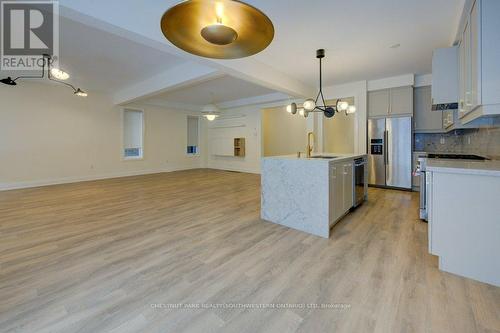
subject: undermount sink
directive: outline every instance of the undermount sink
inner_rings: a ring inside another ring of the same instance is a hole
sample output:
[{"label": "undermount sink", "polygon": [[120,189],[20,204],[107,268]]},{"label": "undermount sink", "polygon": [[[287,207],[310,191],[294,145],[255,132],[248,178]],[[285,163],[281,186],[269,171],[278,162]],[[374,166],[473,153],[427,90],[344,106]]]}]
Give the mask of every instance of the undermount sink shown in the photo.
[{"label": "undermount sink", "polygon": [[338,157],[336,156],[330,156],[320,155],[317,155],[309,157],[311,158],[315,158],[328,159],[333,159]]}]

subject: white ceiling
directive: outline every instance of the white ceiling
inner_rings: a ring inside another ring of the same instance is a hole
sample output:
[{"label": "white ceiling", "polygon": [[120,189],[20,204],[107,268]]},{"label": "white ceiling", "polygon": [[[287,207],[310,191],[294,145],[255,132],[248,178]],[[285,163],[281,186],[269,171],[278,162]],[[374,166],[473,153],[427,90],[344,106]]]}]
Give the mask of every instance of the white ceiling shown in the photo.
[{"label": "white ceiling", "polygon": [[85,87],[89,90],[111,92],[121,89],[135,82],[144,80],[159,72],[164,71],[187,62],[187,60],[126,39],[102,30],[87,26],[61,17],[60,35],[61,61],[61,67],[74,75],[73,79],[80,86]]},{"label": "white ceiling", "polygon": [[[176,66],[186,64],[188,60],[144,45],[102,30],[62,17],[60,17],[60,67],[71,75],[68,82],[89,91],[99,91],[109,93],[119,90],[138,81],[144,80],[159,72],[165,71]],[[2,71],[1,76],[15,76],[34,73],[18,71]]]},{"label": "white ceiling", "polygon": [[[311,85],[317,85],[317,64],[314,53],[317,48],[324,48],[328,51],[325,63],[325,84],[330,84],[380,78],[407,73],[425,74],[431,72],[431,58],[433,48],[450,46],[457,28],[464,0],[263,0],[246,0],[251,4],[264,11],[274,23],[276,32],[274,41],[266,50],[252,57],[260,62]],[[96,0],[65,0],[63,5],[70,7],[153,39],[161,40],[169,44],[164,38],[159,28],[159,21],[165,10],[179,1],[175,0],[108,0],[104,2]],[[390,46],[399,42],[402,47],[391,50]]]},{"label": "white ceiling", "polygon": [[[315,49],[326,48],[326,57],[324,61],[324,83],[327,85],[388,77],[407,73],[424,74],[431,73],[431,64],[432,52],[435,48],[451,46],[459,21],[464,0],[324,0],[294,1],[292,6],[289,0],[254,0],[250,2],[256,5],[271,17],[276,27],[276,34],[273,43],[265,50],[254,57],[273,67],[302,79],[309,84],[317,84],[318,63],[315,57]],[[389,47],[398,43],[402,45],[394,50]]]},{"label": "white ceiling", "polygon": [[[294,82],[288,86],[303,91],[308,90],[307,95],[318,86],[318,63],[314,53],[317,48],[326,48],[327,56],[324,60],[324,84],[329,85],[364,80],[369,80],[410,73],[421,74],[431,73],[431,57],[434,48],[451,46],[457,29],[464,0],[245,0],[266,13],[275,24],[275,39],[267,49],[257,55],[239,60],[213,60],[194,56],[176,48],[163,37],[159,23],[164,12],[179,0],[60,0],[62,15],[74,19],[61,18],[61,53],[62,67],[72,74],[73,83],[89,90],[116,92],[174,67],[195,62],[212,67],[240,79],[226,77],[201,83],[195,81],[195,85],[162,93],[158,99],[191,104],[206,104],[212,91],[220,101],[227,101],[279,91],[293,91],[284,87],[289,82]],[[103,30],[107,25],[126,33],[110,33]],[[389,46],[400,43],[400,48],[393,49]],[[300,89],[302,82],[307,89]],[[257,84],[267,87],[261,89]],[[241,79],[251,82],[246,84]]]},{"label": "white ceiling", "polygon": [[202,106],[212,103],[216,104],[248,98],[276,93],[276,91],[259,86],[240,79],[225,75],[221,77],[195,84],[191,86],[178,89],[159,94],[143,101],[147,103],[153,103],[158,104],[171,102],[176,103],[187,103],[191,105]]}]

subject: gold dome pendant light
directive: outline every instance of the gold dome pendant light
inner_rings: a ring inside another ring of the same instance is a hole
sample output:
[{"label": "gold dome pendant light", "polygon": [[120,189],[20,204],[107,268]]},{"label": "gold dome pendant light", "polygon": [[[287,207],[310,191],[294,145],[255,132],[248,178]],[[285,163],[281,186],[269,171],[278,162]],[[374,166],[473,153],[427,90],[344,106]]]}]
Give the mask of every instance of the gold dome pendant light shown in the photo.
[{"label": "gold dome pendant light", "polygon": [[180,3],[166,11],[161,20],[161,29],[166,38],[175,45],[187,52],[204,57],[220,59],[235,59],[253,55],[263,50],[270,44],[274,37],[274,27],[270,19],[258,9],[245,3],[234,0],[189,0]]}]

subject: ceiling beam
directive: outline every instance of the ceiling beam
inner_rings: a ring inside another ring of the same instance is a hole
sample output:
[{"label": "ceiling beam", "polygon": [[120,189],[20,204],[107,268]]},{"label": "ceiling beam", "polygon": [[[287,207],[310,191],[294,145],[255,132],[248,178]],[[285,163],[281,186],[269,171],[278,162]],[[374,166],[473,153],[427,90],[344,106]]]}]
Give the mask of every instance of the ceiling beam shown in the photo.
[{"label": "ceiling beam", "polygon": [[225,75],[222,72],[202,65],[190,63],[186,63],[175,67],[141,82],[134,84],[114,93],[112,97],[114,104],[122,105],[133,102],[162,93],[173,90],[214,79]]},{"label": "ceiling beam", "polygon": [[262,104],[277,102],[282,101],[284,105],[290,103],[289,101],[290,97],[287,95],[282,93],[273,93],[269,94],[251,97],[239,99],[238,100],[230,101],[219,103],[217,103],[217,107],[221,109],[228,109],[237,108],[243,106],[255,105]]}]

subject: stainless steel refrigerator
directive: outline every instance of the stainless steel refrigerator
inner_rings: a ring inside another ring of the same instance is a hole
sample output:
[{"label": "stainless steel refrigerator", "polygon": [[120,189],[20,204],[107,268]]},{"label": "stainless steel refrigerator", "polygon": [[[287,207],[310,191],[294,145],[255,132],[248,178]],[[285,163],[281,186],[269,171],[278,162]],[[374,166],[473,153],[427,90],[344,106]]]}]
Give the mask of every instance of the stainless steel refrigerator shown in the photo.
[{"label": "stainless steel refrigerator", "polygon": [[412,183],[411,173],[412,145],[412,117],[397,117],[391,118],[368,119],[369,178],[369,184],[371,185],[407,189],[411,189]]}]

